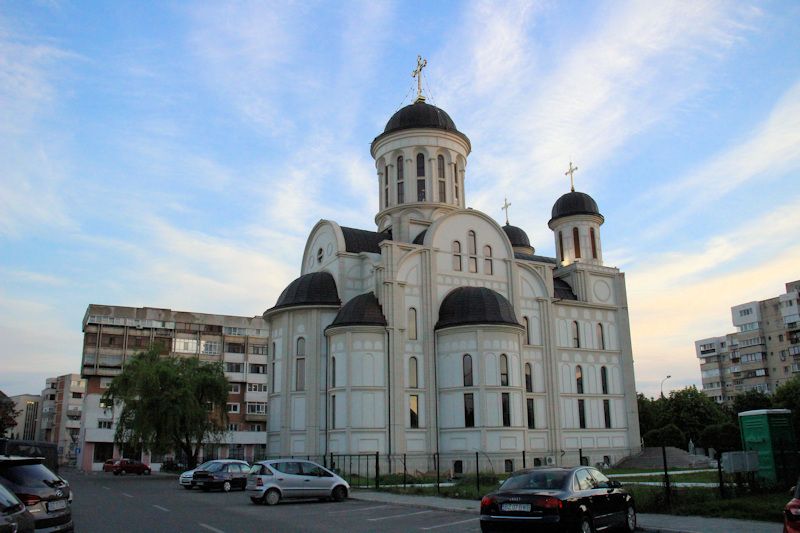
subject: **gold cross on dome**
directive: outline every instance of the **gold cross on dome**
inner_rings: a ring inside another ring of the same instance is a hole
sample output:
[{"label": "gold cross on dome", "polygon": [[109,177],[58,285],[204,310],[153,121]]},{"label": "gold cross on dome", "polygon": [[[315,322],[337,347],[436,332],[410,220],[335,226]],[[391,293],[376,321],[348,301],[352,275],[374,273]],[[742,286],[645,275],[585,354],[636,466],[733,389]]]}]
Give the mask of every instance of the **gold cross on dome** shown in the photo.
[{"label": "gold cross on dome", "polygon": [[574,172],[578,170],[578,167],[573,167],[573,165],[571,161],[570,162],[568,171],[564,174],[570,176],[571,186],[571,191],[574,192],[575,190],[574,185],[574,181],[573,176]]},{"label": "gold cross on dome", "polygon": [[417,101],[424,101],[425,97],[422,95],[421,80],[422,71],[427,65],[427,60],[418,55],[417,63],[417,67],[412,73],[412,77],[417,78],[418,86],[418,90]]},{"label": "gold cross on dome", "polygon": [[504,203],[501,209],[505,210],[506,218],[506,225],[509,225],[508,214],[508,208],[510,207],[511,203],[507,202],[507,198],[504,198]]}]

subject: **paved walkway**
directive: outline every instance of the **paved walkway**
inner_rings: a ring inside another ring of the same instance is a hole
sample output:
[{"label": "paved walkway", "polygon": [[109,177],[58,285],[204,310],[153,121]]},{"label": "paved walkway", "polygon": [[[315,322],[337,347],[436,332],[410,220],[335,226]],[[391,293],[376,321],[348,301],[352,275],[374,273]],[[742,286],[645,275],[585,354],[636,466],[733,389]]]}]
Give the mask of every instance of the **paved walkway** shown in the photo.
[{"label": "paved walkway", "polygon": [[[656,514],[641,514],[637,515],[640,530],[653,533],[780,533],[782,529],[782,524],[756,521]],[[427,496],[395,494],[384,492],[354,489],[351,495],[354,499],[420,507],[441,510],[479,514],[480,506],[479,501]]]}]

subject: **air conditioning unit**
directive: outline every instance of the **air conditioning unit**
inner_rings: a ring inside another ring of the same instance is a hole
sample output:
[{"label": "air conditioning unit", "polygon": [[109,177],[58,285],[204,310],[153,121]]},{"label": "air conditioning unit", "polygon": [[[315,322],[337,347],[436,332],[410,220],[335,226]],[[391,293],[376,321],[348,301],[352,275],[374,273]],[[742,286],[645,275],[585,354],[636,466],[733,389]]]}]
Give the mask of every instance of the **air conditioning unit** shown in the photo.
[{"label": "air conditioning unit", "polygon": [[556,462],[554,456],[547,456],[545,460],[547,466],[554,466]]}]

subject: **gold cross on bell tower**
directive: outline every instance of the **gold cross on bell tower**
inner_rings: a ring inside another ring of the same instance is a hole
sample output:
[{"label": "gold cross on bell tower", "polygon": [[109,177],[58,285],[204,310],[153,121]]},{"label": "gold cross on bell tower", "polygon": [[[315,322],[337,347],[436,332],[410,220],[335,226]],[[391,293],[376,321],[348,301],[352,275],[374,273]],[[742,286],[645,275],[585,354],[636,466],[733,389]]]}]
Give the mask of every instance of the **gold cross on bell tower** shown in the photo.
[{"label": "gold cross on bell tower", "polygon": [[574,181],[573,176],[574,172],[578,170],[578,167],[573,167],[573,165],[571,161],[570,160],[569,167],[569,168],[567,172],[565,172],[565,175],[569,175],[571,183],[571,192],[575,191],[574,185]]},{"label": "gold cross on bell tower", "polygon": [[508,208],[509,208],[511,204],[507,201],[507,197],[504,198],[504,203],[501,209],[505,211],[506,219],[506,225],[509,225],[508,212]]},{"label": "gold cross on bell tower", "polygon": [[424,102],[426,98],[422,95],[421,80],[422,71],[427,65],[427,60],[418,55],[417,67],[412,73],[412,77],[417,78],[418,88],[417,102]]}]

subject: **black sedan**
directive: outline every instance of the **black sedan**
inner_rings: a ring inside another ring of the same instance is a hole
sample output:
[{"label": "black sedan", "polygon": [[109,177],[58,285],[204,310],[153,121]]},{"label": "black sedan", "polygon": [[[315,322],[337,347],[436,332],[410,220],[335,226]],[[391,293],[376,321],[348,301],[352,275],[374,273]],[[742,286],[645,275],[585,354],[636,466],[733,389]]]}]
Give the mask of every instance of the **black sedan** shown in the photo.
[{"label": "black sedan", "polygon": [[201,469],[194,470],[192,484],[199,487],[205,492],[213,488],[218,488],[225,492],[228,492],[235,487],[244,491],[247,483],[247,478],[250,468],[249,464],[241,464],[237,462],[219,462],[215,461],[206,465]]},{"label": "black sedan", "polygon": [[482,532],[503,531],[548,531],[590,533],[617,527],[632,532],[636,529],[636,515],[633,497],[616,481],[612,481],[595,468],[582,466],[573,468],[535,468],[515,472],[496,491],[484,496],[481,502],[481,528]]}]

